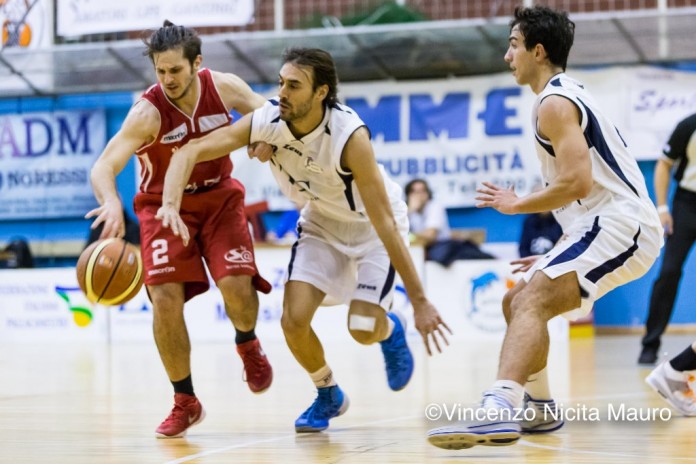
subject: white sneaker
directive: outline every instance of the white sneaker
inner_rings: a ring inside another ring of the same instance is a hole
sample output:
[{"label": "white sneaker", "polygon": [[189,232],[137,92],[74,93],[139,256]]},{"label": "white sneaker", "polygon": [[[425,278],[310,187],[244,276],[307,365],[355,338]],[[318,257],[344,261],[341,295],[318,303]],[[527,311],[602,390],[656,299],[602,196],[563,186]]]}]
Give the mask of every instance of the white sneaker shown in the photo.
[{"label": "white sneaker", "polygon": [[676,380],[668,376],[666,365],[669,361],[665,361],[656,367],[644,381],[649,385],[658,393],[675,409],[685,416],[696,416],[696,402],[693,391],[689,385],[689,374],[679,372],[684,378]]},{"label": "white sneaker", "polygon": [[[513,407],[503,399],[496,397],[490,393],[486,393],[480,409],[482,417],[488,416],[492,419],[470,422],[464,422],[451,426],[441,427],[428,431],[428,441],[433,445],[440,448],[452,450],[466,449],[477,445],[490,446],[506,446],[515,444],[519,440],[521,431],[520,424],[513,420],[505,420],[504,417],[514,417]],[[486,411],[491,411],[491,414],[486,414]]]},{"label": "white sneaker", "polygon": [[540,400],[534,399],[525,392],[523,411],[524,418],[519,421],[522,433],[534,434],[549,433],[560,429],[564,424],[560,409],[553,399],[547,400]]}]

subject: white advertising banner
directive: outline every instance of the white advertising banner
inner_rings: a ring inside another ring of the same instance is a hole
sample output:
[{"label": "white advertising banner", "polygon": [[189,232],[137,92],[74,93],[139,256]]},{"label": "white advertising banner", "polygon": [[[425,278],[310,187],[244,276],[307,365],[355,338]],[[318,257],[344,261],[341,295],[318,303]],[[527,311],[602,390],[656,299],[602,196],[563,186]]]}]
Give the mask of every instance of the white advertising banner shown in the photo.
[{"label": "white advertising banner", "polygon": [[73,36],[123,31],[154,29],[160,27],[165,19],[188,27],[207,26],[237,26],[252,23],[254,15],[254,0],[199,0],[195,1],[177,0],[121,0],[117,2],[107,2],[100,0],[66,0],[58,2],[57,13],[57,35],[62,36]]},{"label": "white advertising banner", "polygon": [[[273,247],[259,246],[255,251],[257,265],[260,272],[273,286],[270,294],[259,294],[259,313],[256,331],[261,340],[284,341],[280,323],[283,307],[284,284],[291,252],[290,246]],[[224,309],[222,295],[211,281],[210,290],[187,303],[185,314],[191,340],[203,342],[230,342],[234,336],[234,331]],[[110,330],[113,342],[152,340],[152,306],[143,289],[133,300],[119,307],[110,308]],[[347,309],[345,305],[321,307],[312,325],[320,336],[332,337],[347,334],[346,321]],[[397,275],[394,308],[412,320],[412,310],[401,281]],[[419,273],[423,273],[423,248],[413,246],[411,253]],[[413,322],[408,327],[413,331]]]},{"label": "white advertising banner", "polygon": [[108,336],[108,308],[96,307],[87,301],[77,283],[77,277],[73,268],[57,268],[55,269],[26,269],[0,271],[0,342],[63,342],[106,341]]},{"label": "white advertising banner", "polygon": [[[0,276],[0,341],[20,342],[25,341],[58,341],[109,340],[115,343],[153,341],[152,328],[152,307],[144,287],[132,300],[121,306],[106,307],[89,303],[79,289],[74,268],[28,270],[1,270]],[[291,251],[290,247],[258,247],[255,252],[259,272],[273,285],[270,295],[259,294],[259,313],[256,331],[262,340],[283,342],[284,338],[280,325],[285,279]],[[210,291],[196,297],[186,304],[185,316],[191,340],[198,342],[234,342],[234,330],[225,312],[222,296],[212,281]],[[320,308],[312,325],[323,338],[348,335],[346,324],[347,306],[340,305]],[[401,280],[397,277],[394,309],[401,311],[412,320],[412,311]],[[411,251],[419,273],[423,273],[423,249],[415,246]],[[408,329],[413,332],[412,321]]]},{"label": "white advertising banner", "polygon": [[[536,96],[529,88],[518,86],[509,73],[480,77],[404,82],[370,82],[341,84],[340,98],[358,113],[371,131],[375,155],[391,177],[402,185],[414,177],[422,177],[428,180],[436,198],[446,207],[466,207],[475,205],[475,189],[483,181],[515,186],[518,193],[525,194],[539,184],[540,178],[530,113]],[[568,74],[583,83],[616,126],[637,160],[654,160],[659,156],[669,135],[678,121],[689,114],[696,112],[696,74],[645,66],[628,68],[606,68],[592,71],[570,70]],[[234,154],[235,174],[245,185],[249,202],[268,200],[271,209],[287,209],[293,206],[282,196],[268,168],[261,168],[256,160],[248,161],[245,150]],[[273,95],[274,88],[265,95]]]},{"label": "white advertising banner", "polygon": [[[502,342],[506,328],[506,323],[501,309],[503,298],[508,289],[512,288],[520,278],[519,274],[512,275],[513,266],[506,260],[458,260],[447,268],[435,262],[429,261],[425,262],[426,293],[434,305],[440,310],[443,318],[452,328],[456,328],[457,336],[463,336],[468,340],[481,338],[498,340]],[[568,321],[558,316],[549,322],[549,331],[552,339],[564,340],[568,339]]]},{"label": "white advertising banner", "polygon": [[0,115],[0,220],[60,218],[69,217],[81,217],[88,211],[97,206],[90,183],[90,169],[106,144],[106,123],[103,109],[84,111],[64,111],[10,115]]},{"label": "white advertising banner", "polygon": [[2,0],[0,4],[0,24],[2,24],[2,44],[0,50],[11,49],[33,49],[49,47],[53,45],[53,0]]}]

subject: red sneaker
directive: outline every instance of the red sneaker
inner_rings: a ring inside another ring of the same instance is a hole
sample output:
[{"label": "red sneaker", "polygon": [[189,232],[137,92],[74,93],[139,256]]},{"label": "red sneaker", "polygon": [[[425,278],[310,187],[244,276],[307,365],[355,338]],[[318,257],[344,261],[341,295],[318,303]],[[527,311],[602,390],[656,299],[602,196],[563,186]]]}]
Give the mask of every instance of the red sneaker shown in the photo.
[{"label": "red sneaker", "polygon": [[159,426],[156,430],[156,434],[157,438],[179,438],[185,436],[188,428],[201,422],[205,417],[205,412],[199,400],[194,396],[183,393],[175,393],[174,400],[174,407],[169,415]]},{"label": "red sneaker", "polygon": [[272,368],[266,356],[261,347],[258,338],[244,343],[237,345],[237,351],[242,359],[244,366],[244,379],[248,384],[250,390],[254,393],[262,393],[270,387],[273,377]]}]

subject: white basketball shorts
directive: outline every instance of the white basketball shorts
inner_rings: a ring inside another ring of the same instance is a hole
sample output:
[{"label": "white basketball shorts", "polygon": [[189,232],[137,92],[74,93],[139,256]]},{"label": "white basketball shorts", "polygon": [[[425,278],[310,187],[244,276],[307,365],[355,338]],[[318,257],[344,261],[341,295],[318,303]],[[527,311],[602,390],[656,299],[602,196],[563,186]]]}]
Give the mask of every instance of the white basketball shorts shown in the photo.
[{"label": "white basketball shorts", "polygon": [[540,259],[524,275],[525,282],[529,282],[536,271],[541,271],[552,279],[573,271],[577,274],[581,295],[581,307],[563,315],[572,321],[589,313],[595,301],[610,291],[642,276],[648,271],[659,255],[663,240],[661,230],[641,223],[628,217],[598,216],[589,219],[571,232],[548,253]]},{"label": "white basketball shorts", "polygon": [[[288,268],[288,280],[307,282],[327,294],[324,304],[348,304],[354,300],[364,301],[378,305],[386,310],[390,309],[393,299],[395,283],[395,272],[385,247],[379,238],[373,226],[368,222],[347,222],[334,220],[315,214],[300,218],[298,225],[299,238],[292,248],[291,259]],[[407,240],[408,223],[405,215],[398,215],[397,220],[403,240]]]}]

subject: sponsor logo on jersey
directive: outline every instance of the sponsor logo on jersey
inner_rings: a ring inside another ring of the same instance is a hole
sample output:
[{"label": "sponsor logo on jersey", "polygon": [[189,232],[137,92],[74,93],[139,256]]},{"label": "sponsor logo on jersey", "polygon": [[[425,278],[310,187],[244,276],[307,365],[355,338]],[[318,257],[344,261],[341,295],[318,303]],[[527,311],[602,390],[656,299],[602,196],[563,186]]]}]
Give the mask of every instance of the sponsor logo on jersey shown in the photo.
[{"label": "sponsor logo on jersey", "polygon": [[309,171],[315,173],[322,173],[324,172],[321,166],[315,162],[313,158],[311,157],[307,157],[305,161],[305,168]]},{"label": "sponsor logo on jersey", "polygon": [[175,272],[176,268],[171,266],[169,266],[164,268],[154,269],[148,271],[148,275],[152,276],[153,275]]},{"label": "sponsor logo on jersey", "polygon": [[357,287],[360,291],[361,289],[375,291],[377,290],[377,287],[373,285],[369,285],[360,283],[359,282]]},{"label": "sponsor logo on jersey", "polygon": [[289,151],[293,152],[299,156],[303,156],[303,152],[298,149],[294,147],[290,144],[285,144],[283,148]]},{"label": "sponsor logo on jersey", "polygon": [[164,144],[168,144],[177,142],[182,140],[188,133],[187,129],[186,124],[182,124],[166,134],[163,135],[160,141],[160,143]]},{"label": "sponsor logo on jersey", "polygon": [[231,263],[249,263],[253,262],[253,253],[245,247],[241,245],[241,247],[229,250],[224,256],[225,260]]}]

